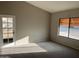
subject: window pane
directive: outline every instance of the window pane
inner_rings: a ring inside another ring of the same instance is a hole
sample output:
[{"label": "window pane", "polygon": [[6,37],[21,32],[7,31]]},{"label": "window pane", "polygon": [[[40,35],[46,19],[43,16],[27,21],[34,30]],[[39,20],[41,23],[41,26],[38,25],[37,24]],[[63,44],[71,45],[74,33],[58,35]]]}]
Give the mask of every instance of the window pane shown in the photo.
[{"label": "window pane", "polygon": [[68,37],[68,32],[69,22],[69,18],[63,18],[59,20],[60,27],[59,28],[59,35],[62,36]]},{"label": "window pane", "polygon": [[6,17],[2,17],[2,22],[7,22],[7,18]]},{"label": "window pane", "polygon": [[7,29],[8,28],[13,28],[13,23],[8,23]]},{"label": "window pane", "polygon": [[79,18],[71,18],[70,27],[70,31],[69,36],[70,38],[79,39]]},{"label": "window pane", "polygon": [[8,33],[8,29],[3,29],[3,34],[7,34]]},{"label": "window pane", "polygon": [[11,34],[13,34],[13,29],[8,29],[8,33]]},{"label": "window pane", "polygon": [[8,22],[11,23],[13,23],[13,18],[8,18]]},{"label": "window pane", "polygon": [[13,34],[8,34],[9,36],[9,38],[13,38]]},{"label": "window pane", "polygon": [[3,39],[8,38],[8,35],[7,34],[3,34]]},{"label": "window pane", "polygon": [[7,23],[3,23],[2,27],[5,28],[7,28]]},{"label": "window pane", "polygon": [[13,42],[13,38],[9,38],[9,43],[12,43]]},{"label": "window pane", "polygon": [[8,43],[8,39],[6,38],[7,39],[3,39],[3,43]]}]

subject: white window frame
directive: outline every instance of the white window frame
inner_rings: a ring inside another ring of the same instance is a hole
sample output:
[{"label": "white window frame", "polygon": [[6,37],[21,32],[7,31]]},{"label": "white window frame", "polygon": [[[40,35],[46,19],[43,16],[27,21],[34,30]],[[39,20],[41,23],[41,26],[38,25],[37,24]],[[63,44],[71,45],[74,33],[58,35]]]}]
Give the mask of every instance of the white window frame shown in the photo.
[{"label": "white window frame", "polygon": [[3,37],[2,28],[3,30],[2,25],[2,19],[1,18],[4,17],[13,17],[13,28],[14,32],[13,37],[13,45],[17,44],[16,43],[16,23],[15,16],[13,15],[0,15],[0,27],[1,38],[0,42],[1,40],[0,44],[1,42],[0,46],[4,46],[3,39]]}]

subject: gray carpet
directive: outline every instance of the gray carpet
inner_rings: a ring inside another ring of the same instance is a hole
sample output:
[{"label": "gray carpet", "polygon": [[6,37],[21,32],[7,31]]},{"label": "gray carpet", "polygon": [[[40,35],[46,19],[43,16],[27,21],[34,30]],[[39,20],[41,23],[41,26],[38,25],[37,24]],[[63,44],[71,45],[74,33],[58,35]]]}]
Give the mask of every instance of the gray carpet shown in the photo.
[{"label": "gray carpet", "polygon": [[1,54],[0,57],[3,58],[79,58],[79,51],[73,49],[68,47],[66,47],[62,45],[56,44],[58,43],[48,42],[42,42],[38,43],[33,43],[25,45],[12,47],[4,48],[1,50]]}]

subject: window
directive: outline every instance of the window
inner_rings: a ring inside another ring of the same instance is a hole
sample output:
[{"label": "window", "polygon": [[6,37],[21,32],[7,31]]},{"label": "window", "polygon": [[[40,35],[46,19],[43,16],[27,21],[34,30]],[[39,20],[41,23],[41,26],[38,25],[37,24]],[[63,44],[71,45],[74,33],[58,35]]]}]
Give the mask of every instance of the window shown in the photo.
[{"label": "window", "polygon": [[70,38],[79,39],[79,18],[71,18],[70,23],[70,29],[69,36]]},{"label": "window", "polygon": [[79,39],[79,18],[77,17],[78,18],[74,17],[76,18],[63,18],[59,19],[59,26],[60,24],[59,29],[59,35],[62,36],[69,37],[70,38]]},{"label": "window", "polygon": [[13,42],[13,32],[14,34],[13,29],[13,17],[2,17],[2,27],[3,39],[3,43],[6,44],[4,43],[9,43]]},{"label": "window", "polygon": [[59,34],[60,36],[64,36],[68,37],[68,32],[69,22],[69,18],[63,18],[59,20],[60,26],[59,30]]}]

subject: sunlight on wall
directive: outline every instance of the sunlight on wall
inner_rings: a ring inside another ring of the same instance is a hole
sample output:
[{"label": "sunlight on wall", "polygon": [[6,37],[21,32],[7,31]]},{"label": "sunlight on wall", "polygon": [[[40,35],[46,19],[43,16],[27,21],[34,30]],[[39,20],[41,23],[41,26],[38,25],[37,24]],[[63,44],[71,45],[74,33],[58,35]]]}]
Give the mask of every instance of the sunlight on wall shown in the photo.
[{"label": "sunlight on wall", "polygon": [[18,45],[29,44],[29,36],[26,36],[16,41],[16,45]]}]

